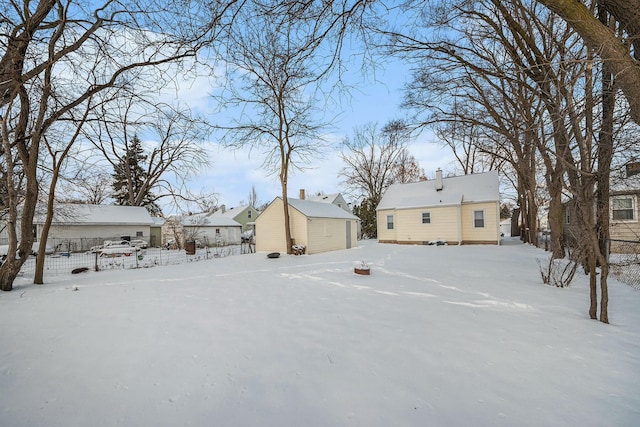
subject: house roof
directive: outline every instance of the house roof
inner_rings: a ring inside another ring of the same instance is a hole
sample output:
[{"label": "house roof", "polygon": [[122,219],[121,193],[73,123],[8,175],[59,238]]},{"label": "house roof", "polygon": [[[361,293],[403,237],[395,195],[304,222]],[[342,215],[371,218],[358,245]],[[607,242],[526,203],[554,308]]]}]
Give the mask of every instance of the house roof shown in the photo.
[{"label": "house roof", "polygon": [[329,203],[310,200],[302,200],[289,198],[288,201],[289,205],[301,212],[305,216],[313,218],[327,218],[350,219],[354,219],[359,220],[356,216],[333,204]]},{"label": "house roof", "polygon": [[219,215],[217,216],[208,212],[182,216],[181,218],[181,222],[184,226],[201,227],[241,227],[242,225],[229,217]]},{"label": "house roof", "polygon": [[463,203],[499,201],[499,184],[497,171],[491,171],[485,173],[442,178],[443,187],[441,191],[436,191],[436,180],[431,180],[405,184],[393,184],[386,191],[376,210],[393,209],[407,209],[414,208],[459,205]]},{"label": "house roof", "polygon": [[220,209],[211,214],[212,217],[221,217],[234,218],[243,212],[251,206],[248,205],[243,205],[245,206],[241,206],[229,208],[225,208],[223,213],[223,209]]},{"label": "house roof", "polygon": [[625,177],[620,179],[612,179],[611,184],[610,191],[613,193],[629,193],[640,192],[640,174],[636,174],[629,177]]},{"label": "house roof", "polygon": [[[62,203],[54,206],[53,225],[150,225],[154,225],[154,221],[148,211],[143,207],[108,205],[78,204],[66,204]],[[38,214],[34,219],[35,224],[44,224],[45,214]]]},{"label": "house roof", "polygon": [[305,200],[308,200],[326,203],[334,203],[336,199],[340,196],[341,196],[341,193],[333,193],[335,194],[321,195],[310,197],[309,197]]}]

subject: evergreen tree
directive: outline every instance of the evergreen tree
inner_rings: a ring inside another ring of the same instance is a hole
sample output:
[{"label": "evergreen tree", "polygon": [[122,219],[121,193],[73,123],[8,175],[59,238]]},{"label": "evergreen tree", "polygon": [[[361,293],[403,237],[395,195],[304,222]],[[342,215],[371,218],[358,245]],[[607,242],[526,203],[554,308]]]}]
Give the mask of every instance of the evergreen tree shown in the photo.
[{"label": "evergreen tree", "polygon": [[353,214],[361,219],[361,234],[362,238],[377,238],[376,203],[370,198],[368,199],[363,199],[360,205],[355,205],[353,209]]},{"label": "evergreen tree", "polygon": [[147,184],[147,179],[148,175],[143,166],[147,158],[140,140],[136,134],[131,143],[126,149],[118,164],[114,166],[113,183],[113,196],[117,205],[126,206],[144,206],[152,215],[156,216],[160,214],[161,210],[155,202],[155,196]]}]

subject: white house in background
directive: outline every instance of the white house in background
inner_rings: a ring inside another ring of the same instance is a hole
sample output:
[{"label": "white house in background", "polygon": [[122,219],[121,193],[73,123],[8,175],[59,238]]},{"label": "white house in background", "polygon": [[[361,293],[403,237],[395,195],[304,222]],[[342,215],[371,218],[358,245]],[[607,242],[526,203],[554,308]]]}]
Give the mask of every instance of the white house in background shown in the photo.
[{"label": "white house in background", "polygon": [[[324,195],[320,195],[308,198],[308,200],[314,201],[318,202],[329,203],[333,204],[345,210],[346,211],[351,213],[350,207],[344,198],[341,193],[333,193],[335,194]],[[301,199],[306,198],[302,194]],[[305,190],[301,190],[301,195],[303,191]]]},{"label": "white house in background", "polygon": [[193,214],[187,214],[179,216],[173,216],[166,221],[162,228],[162,241],[163,245],[173,241],[179,241],[181,248],[186,241],[198,240],[201,244],[211,246],[218,244],[239,244],[241,240],[242,225],[230,218],[222,216],[215,216],[210,212]]},{"label": "white house in background", "polygon": [[[289,199],[289,210],[291,237],[294,243],[306,246],[306,254],[311,254],[335,250],[348,249],[357,246],[357,225],[359,221],[357,217],[334,204],[330,203],[296,199]],[[256,219],[256,250],[261,251],[286,253],[287,246],[284,225],[284,208],[282,199],[277,196]]]},{"label": "white house in background", "polygon": [[[140,239],[150,242],[150,231],[154,222],[148,211],[143,207],[84,204],[55,204],[52,224],[48,234],[47,246],[56,247],[62,245],[63,250],[82,251],[88,250],[92,246],[100,244],[105,240]],[[37,214],[34,219],[36,238],[39,239],[45,219],[45,214]]]},{"label": "white house in background", "polygon": [[485,173],[442,178],[442,171],[438,169],[435,180],[404,184],[394,184],[387,189],[377,208],[377,218],[378,240],[383,243],[424,244],[436,241],[445,241],[449,244],[500,244],[499,208],[499,186],[497,170]]}]

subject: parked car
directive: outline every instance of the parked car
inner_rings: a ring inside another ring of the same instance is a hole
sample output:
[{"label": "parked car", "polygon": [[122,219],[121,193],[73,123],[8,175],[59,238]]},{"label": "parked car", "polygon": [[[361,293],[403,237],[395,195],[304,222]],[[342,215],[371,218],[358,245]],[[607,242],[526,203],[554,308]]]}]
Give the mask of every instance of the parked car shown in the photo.
[{"label": "parked car", "polygon": [[138,239],[134,239],[130,241],[131,245],[138,247],[142,249],[147,249],[148,247],[148,242],[144,241],[146,240]]},{"label": "parked car", "polygon": [[112,242],[114,241],[105,241],[102,249],[98,251],[101,257],[108,256],[121,256],[119,255],[129,256],[133,254],[141,251],[141,248],[133,245],[128,241]]}]

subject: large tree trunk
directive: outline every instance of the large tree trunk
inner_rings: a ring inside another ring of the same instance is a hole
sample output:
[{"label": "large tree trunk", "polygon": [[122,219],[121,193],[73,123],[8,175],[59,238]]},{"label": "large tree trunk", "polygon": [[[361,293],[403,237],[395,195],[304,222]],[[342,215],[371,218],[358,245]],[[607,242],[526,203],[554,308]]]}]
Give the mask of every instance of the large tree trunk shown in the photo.
[{"label": "large tree trunk", "polygon": [[[630,53],[629,49],[620,38],[597,18],[584,4],[576,0],[536,0],[559,15],[563,19],[579,34],[589,48],[593,49],[611,69],[631,108],[632,119],[640,125],[640,63]],[[601,3],[610,10],[619,10],[625,18],[617,17],[616,19],[623,22],[627,20],[638,26],[640,1],[636,0],[603,0]],[[626,25],[632,32],[634,27]]]}]

